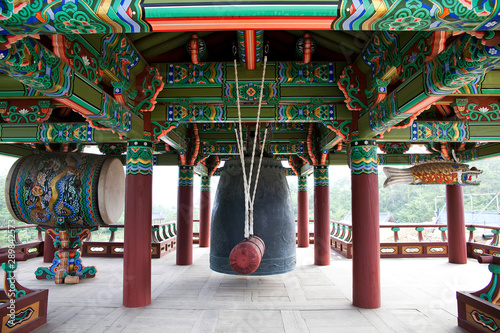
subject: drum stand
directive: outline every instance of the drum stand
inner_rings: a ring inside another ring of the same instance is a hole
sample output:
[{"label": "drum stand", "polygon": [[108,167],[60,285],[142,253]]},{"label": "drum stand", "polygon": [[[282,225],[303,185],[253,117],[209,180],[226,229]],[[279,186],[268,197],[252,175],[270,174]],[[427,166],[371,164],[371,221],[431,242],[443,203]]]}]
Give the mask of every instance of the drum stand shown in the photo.
[{"label": "drum stand", "polygon": [[37,279],[54,279],[56,284],[68,283],[71,284],[78,283],[80,278],[94,278],[98,270],[93,266],[86,267],[81,264],[81,254],[79,250],[83,241],[90,238],[92,231],[97,229],[97,227],[83,228],[77,228],[71,227],[67,228],[63,218],[58,218],[58,226],[55,228],[45,228],[40,226],[53,241],[54,246],[57,250],[54,255],[54,259],[50,267],[39,267],[35,273]]}]

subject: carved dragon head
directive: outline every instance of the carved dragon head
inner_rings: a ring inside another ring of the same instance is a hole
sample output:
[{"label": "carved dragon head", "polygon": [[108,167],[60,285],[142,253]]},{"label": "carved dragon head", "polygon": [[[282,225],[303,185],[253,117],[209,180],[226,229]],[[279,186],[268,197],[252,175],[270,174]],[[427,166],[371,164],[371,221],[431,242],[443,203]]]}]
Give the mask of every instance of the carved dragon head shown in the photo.
[{"label": "carved dragon head", "polygon": [[[480,181],[477,181],[477,176],[483,172],[482,170],[479,170],[475,167],[468,169],[468,166],[464,164],[463,163],[457,172],[457,177],[459,184],[470,185],[480,185]],[[474,176],[474,181],[473,179]]]}]

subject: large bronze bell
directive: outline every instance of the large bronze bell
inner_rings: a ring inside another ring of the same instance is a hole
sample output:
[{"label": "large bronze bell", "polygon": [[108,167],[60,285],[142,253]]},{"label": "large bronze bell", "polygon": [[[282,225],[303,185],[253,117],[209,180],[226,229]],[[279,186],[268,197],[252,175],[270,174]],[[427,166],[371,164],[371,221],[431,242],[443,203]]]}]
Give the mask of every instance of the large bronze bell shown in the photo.
[{"label": "large bronze bell", "polygon": [[[293,270],[296,265],[296,244],[295,221],[290,193],[286,179],[285,172],[280,161],[272,158],[263,157],[254,205],[254,234],[262,239],[265,244],[265,252],[259,267],[252,275],[268,275],[285,273]],[[245,215],[243,178],[240,158],[227,161],[222,169],[213,207],[212,216],[210,256],[210,268],[218,273],[235,274],[230,265],[229,256],[233,248],[243,240]],[[257,172],[258,159],[255,159],[251,192],[252,194]],[[248,176],[250,167],[251,158],[246,157],[245,162]]]}]

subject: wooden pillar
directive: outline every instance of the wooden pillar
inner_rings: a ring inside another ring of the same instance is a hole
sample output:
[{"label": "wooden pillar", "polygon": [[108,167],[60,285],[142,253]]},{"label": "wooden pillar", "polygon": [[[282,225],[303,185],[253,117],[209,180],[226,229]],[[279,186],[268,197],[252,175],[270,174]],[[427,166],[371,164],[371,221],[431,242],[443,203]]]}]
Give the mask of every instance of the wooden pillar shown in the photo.
[{"label": "wooden pillar", "polygon": [[177,236],[176,259],[176,265],[192,265],[193,241],[193,166],[188,166],[184,165],[179,167],[178,193],[177,210]]},{"label": "wooden pillar", "polygon": [[318,165],[314,167],[314,261],[315,265],[330,265],[330,237],[329,233],[330,229],[329,202],[329,188],[328,165]]},{"label": "wooden pillar", "polygon": [[379,203],[378,192],[377,147],[376,142],[372,140],[352,140],[350,153],[351,161],[352,220],[353,266],[353,305],[363,308],[377,308],[381,306],[380,274],[380,250],[379,227]]},{"label": "wooden pillar", "polygon": [[126,175],[125,204],[124,255],[123,305],[127,307],[141,307],[151,304],[151,235],[152,213],[152,178],[153,156],[153,143],[149,140],[135,140],[128,142],[127,152]]},{"label": "wooden pillar", "polygon": [[210,241],[210,234],[211,212],[211,207],[210,176],[203,176],[201,182],[200,208],[200,213],[199,236],[199,247],[209,247]]},{"label": "wooden pillar", "polygon": [[307,176],[298,176],[298,212],[297,221],[298,247],[309,247],[309,203],[307,181]]},{"label": "wooden pillar", "polygon": [[52,238],[45,232],[44,241],[44,254],[43,252],[44,257],[43,262],[46,263],[52,263],[54,259],[54,255],[56,251],[56,248],[54,247]]},{"label": "wooden pillar", "polygon": [[463,195],[462,187],[458,185],[446,185],[446,202],[447,210],[448,232],[448,258],[450,263],[463,264],[467,264],[467,251],[464,210]]}]

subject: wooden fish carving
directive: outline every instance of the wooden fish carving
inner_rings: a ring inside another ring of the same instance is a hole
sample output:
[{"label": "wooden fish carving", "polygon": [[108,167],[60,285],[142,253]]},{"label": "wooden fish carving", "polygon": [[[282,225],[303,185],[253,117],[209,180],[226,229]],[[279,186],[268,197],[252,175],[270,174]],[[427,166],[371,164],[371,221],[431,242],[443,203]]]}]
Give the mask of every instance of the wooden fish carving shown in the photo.
[{"label": "wooden fish carving", "polygon": [[480,181],[473,180],[472,177],[476,177],[483,172],[474,167],[470,168],[467,164],[458,163],[450,161],[437,162],[433,161],[418,164],[410,168],[402,169],[389,167],[385,167],[383,170],[387,177],[387,178],[383,186],[385,188],[393,185],[402,184],[418,185],[421,184],[434,184],[457,185],[479,185]]}]

